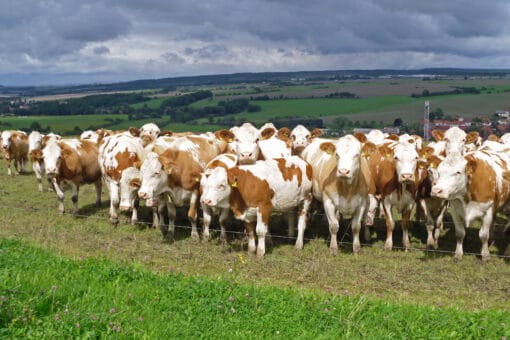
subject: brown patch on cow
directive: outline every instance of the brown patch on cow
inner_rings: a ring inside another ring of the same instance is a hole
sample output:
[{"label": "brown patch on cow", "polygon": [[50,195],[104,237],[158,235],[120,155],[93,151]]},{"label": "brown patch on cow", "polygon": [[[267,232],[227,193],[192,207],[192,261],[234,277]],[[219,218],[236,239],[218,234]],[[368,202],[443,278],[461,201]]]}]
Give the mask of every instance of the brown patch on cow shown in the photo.
[{"label": "brown patch on cow", "polygon": [[266,140],[270,138],[275,135],[277,131],[273,128],[269,127],[267,127],[260,133],[262,140]]},{"label": "brown patch on cow", "polygon": [[311,132],[310,136],[312,139],[315,138],[319,137],[323,134],[323,130],[319,128],[314,128]]},{"label": "brown patch on cow", "polygon": [[380,146],[379,146],[377,150],[383,156],[381,157],[389,158],[393,158],[394,153],[393,151],[388,144],[384,144]]},{"label": "brown patch on cow", "polygon": [[370,157],[375,151],[377,148],[377,147],[374,143],[370,142],[365,142],[362,146],[361,150],[361,154],[366,158]]},{"label": "brown patch on cow", "polygon": [[291,141],[290,134],[291,136],[291,131],[290,129],[286,127],[283,127],[279,129],[277,134],[277,138],[287,143],[290,141]]},{"label": "brown patch on cow", "polygon": [[130,186],[138,189],[141,187],[141,179],[139,178],[133,178],[135,179],[131,179],[129,183]]},{"label": "brown patch on cow", "polygon": [[431,133],[432,136],[436,142],[438,142],[444,140],[444,131],[442,130],[434,129]]},{"label": "brown patch on cow", "polygon": [[38,149],[37,149],[30,151],[30,159],[32,163],[37,162],[43,159],[42,150]]},{"label": "brown patch on cow", "polygon": [[[497,194],[496,173],[488,163],[483,160],[473,157],[473,155],[469,155],[465,157],[467,162],[466,169],[466,173],[468,174],[467,199],[471,201],[482,202],[488,202],[492,200],[497,200]],[[496,202],[495,207],[498,207],[498,202]]]},{"label": "brown patch on cow", "polygon": [[282,175],[282,178],[286,181],[292,181],[296,175],[297,178],[298,184],[298,186],[301,186],[303,173],[302,172],[300,168],[295,165],[294,164],[289,167],[286,167],[286,160],[283,158],[278,158],[276,159],[278,167]]},{"label": "brown patch on cow", "polygon": [[500,138],[496,135],[494,134],[490,134],[487,138],[487,140],[496,142],[500,142]]},{"label": "brown patch on cow", "polygon": [[168,136],[168,137],[173,135],[173,132],[169,130],[164,130],[160,132],[159,136]]},{"label": "brown patch on cow", "polygon": [[196,161],[193,158],[190,153],[171,149],[168,149],[159,156],[159,160],[168,175],[168,183],[171,188],[177,187],[181,187],[186,190],[198,190],[202,169],[201,165]]},{"label": "brown patch on cow", "polygon": [[478,140],[479,136],[479,132],[475,131],[472,131],[468,133],[467,132],[465,144],[474,143],[476,143]]},{"label": "brown patch on cow", "polygon": [[320,144],[320,149],[324,152],[330,155],[331,155],[335,154],[336,148],[334,144],[330,142],[325,142]]},{"label": "brown patch on cow", "polygon": [[98,149],[95,143],[87,141],[81,141],[79,146],[80,154],[64,142],[60,142],[58,143],[62,151],[62,160],[60,164],[59,173],[58,177],[61,179],[67,179],[72,181],[78,186],[80,182],[89,183],[94,183],[101,177],[101,173],[98,161]]},{"label": "brown patch on cow", "polygon": [[361,132],[356,132],[353,134],[356,139],[361,143],[365,143],[367,140],[367,138],[365,134]]},{"label": "brown patch on cow", "polygon": [[306,163],[306,175],[308,179],[308,180],[312,181],[313,177],[313,168],[307,161]]},{"label": "brown patch on cow", "polygon": [[122,171],[129,167],[133,167],[136,162],[140,161],[137,154],[133,152],[131,152],[126,149],[125,151],[117,153],[115,156],[117,163],[118,164],[116,168],[110,168],[106,170],[106,175],[111,178],[115,180],[120,180]]},{"label": "brown patch on cow", "polygon": [[233,214],[237,217],[241,216],[246,210],[248,208],[258,208],[262,217],[262,221],[267,225],[269,224],[269,218],[272,208],[271,200],[274,196],[274,192],[269,186],[267,181],[257,177],[247,170],[243,170],[238,167],[234,167],[227,171],[227,176],[228,182],[231,187],[230,203]]},{"label": "brown patch on cow", "polygon": [[388,135],[387,139],[395,141],[399,141],[399,136],[395,134],[389,134],[389,137]]},{"label": "brown patch on cow", "polygon": [[136,127],[129,127],[128,131],[129,131],[131,135],[135,137],[139,137],[140,135],[140,129]]},{"label": "brown patch on cow", "polygon": [[228,169],[227,165],[221,161],[217,159],[215,160],[214,160],[207,165],[207,169],[214,169],[220,167],[225,168],[223,169]]},{"label": "brown patch on cow", "polygon": [[219,140],[221,140],[228,143],[232,143],[234,140],[235,136],[231,131],[224,129],[220,130],[219,130],[214,133],[215,137]]}]

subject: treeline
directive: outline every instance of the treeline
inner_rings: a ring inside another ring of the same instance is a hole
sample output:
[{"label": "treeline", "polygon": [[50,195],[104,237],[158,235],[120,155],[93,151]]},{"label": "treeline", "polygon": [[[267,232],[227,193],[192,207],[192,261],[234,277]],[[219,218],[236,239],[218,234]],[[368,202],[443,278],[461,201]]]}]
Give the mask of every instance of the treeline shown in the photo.
[{"label": "treeline", "polygon": [[98,114],[126,114],[135,111],[129,106],[132,104],[146,101],[150,98],[138,93],[129,93],[125,94],[115,94],[93,95],[80,98],[69,99],[58,101],[48,101],[34,102],[15,109],[13,113],[16,115],[30,116],[35,115],[43,115],[47,116],[58,115]]},{"label": "treeline", "polygon": [[257,112],[261,110],[260,105],[250,104],[248,99],[243,98],[226,101],[220,101],[217,105],[211,106],[207,106],[200,108],[195,108],[188,106],[173,107],[164,111],[169,115],[172,121],[184,123],[203,118],[208,118],[211,123],[215,117],[238,114],[244,111],[253,112]]},{"label": "treeline", "polygon": [[449,91],[438,91],[432,92],[427,89],[424,89],[421,94],[412,93],[410,97],[417,98],[424,97],[439,96],[457,94],[480,94],[481,90],[475,87],[457,87],[453,90]]}]

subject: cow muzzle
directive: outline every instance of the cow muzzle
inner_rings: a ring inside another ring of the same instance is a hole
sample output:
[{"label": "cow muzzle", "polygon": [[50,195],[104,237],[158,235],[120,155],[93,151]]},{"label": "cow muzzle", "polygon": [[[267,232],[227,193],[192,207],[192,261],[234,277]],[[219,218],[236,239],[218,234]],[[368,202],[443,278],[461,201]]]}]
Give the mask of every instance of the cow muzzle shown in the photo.
[{"label": "cow muzzle", "polygon": [[414,175],[411,173],[404,173],[400,175],[399,180],[402,183],[409,183],[414,181]]}]

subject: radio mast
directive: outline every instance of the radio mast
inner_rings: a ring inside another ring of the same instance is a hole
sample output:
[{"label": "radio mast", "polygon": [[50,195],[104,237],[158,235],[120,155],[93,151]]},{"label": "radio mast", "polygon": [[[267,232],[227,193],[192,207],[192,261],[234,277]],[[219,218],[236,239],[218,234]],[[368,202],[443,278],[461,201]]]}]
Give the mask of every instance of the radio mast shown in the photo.
[{"label": "radio mast", "polygon": [[430,125],[429,127],[430,122],[429,119],[430,105],[429,101],[425,101],[424,108],[424,138],[427,142],[429,139],[429,131]]}]

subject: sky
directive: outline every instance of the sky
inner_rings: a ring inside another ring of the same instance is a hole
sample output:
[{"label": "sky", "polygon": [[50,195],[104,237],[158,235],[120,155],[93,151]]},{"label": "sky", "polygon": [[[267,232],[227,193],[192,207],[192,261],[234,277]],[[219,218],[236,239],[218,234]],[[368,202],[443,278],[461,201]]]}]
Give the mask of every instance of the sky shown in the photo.
[{"label": "sky", "polygon": [[434,67],[481,68],[510,68],[510,0],[226,0],[203,1],[191,0],[0,0],[0,85],[9,86],[82,84],[120,82],[130,80],[231,73],[363,69],[414,69]]}]

